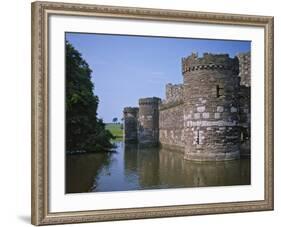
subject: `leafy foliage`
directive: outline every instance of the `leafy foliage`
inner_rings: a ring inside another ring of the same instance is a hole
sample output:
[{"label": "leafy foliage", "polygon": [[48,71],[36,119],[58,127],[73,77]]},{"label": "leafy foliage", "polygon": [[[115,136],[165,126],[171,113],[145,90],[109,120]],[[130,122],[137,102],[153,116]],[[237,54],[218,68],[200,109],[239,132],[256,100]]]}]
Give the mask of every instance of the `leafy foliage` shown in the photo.
[{"label": "leafy foliage", "polygon": [[92,152],[110,150],[112,147],[110,140],[113,136],[109,131],[105,129],[105,125],[102,120],[97,118],[97,110],[99,102],[98,96],[94,95],[94,85],[91,80],[91,75],[92,71],[86,61],[82,58],[80,53],[67,41],[66,44],[66,148],[68,152],[74,152],[81,151]]}]

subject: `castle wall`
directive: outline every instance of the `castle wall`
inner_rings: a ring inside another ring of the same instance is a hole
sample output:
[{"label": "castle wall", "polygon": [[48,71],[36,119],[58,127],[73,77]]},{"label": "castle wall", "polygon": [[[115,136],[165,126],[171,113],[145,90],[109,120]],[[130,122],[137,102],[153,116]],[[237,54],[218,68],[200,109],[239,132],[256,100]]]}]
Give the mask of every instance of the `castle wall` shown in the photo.
[{"label": "castle wall", "polygon": [[183,113],[184,108],[183,104],[173,105],[175,106],[167,105],[164,104],[160,106],[159,117],[159,130],[160,132],[159,139],[161,146],[165,147],[166,148],[180,151],[184,151],[185,142],[184,125],[184,111]]},{"label": "castle wall", "polygon": [[158,145],[159,141],[159,105],[161,101],[162,100],[156,97],[151,97],[153,98],[145,98],[139,99],[139,114],[138,137],[138,141],[141,145],[148,146],[154,146]]},{"label": "castle wall", "polygon": [[251,57],[250,52],[246,52],[248,53],[241,53],[237,55],[237,56],[239,60],[239,65],[240,89],[240,98],[239,102],[240,106],[240,119],[239,124],[241,128],[241,144],[240,148],[241,152],[241,156],[249,156],[250,154],[250,148],[251,142],[250,138],[251,114],[251,103],[250,99],[251,91],[251,82],[250,78],[251,72]]},{"label": "castle wall", "polygon": [[124,125],[124,130],[123,128],[124,136],[124,141],[126,142],[133,143],[137,142],[138,138],[138,116],[139,108],[133,107],[127,107],[123,109]]},{"label": "castle wall", "polygon": [[251,72],[251,56],[250,52],[246,52],[248,53],[239,53],[237,56],[239,60],[239,77],[241,78],[240,85],[245,85],[243,86],[250,87],[251,85],[251,76],[250,78]]},{"label": "castle wall", "polygon": [[250,94],[251,92],[250,87],[242,86],[240,88],[240,98],[239,102],[240,106],[239,110],[240,110],[239,114],[240,118],[239,125],[241,129],[241,144],[240,148],[241,152],[241,156],[250,156],[250,151],[251,139],[250,141],[251,135],[250,131],[251,121],[251,115]]},{"label": "castle wall", "polygon": [[166,100],[165,98],[164,103],[173,103],[178,102],[176,103],[183,101],[183,91],[184,89],[183,84],[179,84],[173,85],[170,83],[166,85]]}]

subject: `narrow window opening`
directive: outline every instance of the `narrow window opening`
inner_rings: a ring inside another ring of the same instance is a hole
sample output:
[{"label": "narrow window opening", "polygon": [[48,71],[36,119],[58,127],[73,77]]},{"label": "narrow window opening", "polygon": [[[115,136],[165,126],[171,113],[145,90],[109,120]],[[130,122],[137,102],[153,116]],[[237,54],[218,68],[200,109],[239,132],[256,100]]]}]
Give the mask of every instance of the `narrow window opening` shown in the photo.
[{"label": "narrow window opening", "polygon": [[216,92],[217,98],[218,98],[223,95],[222,92],[223,88],[218,85],[216,85]]},{"label": "narrow window opening", "polygon": [[242,143],[245,139],[244,134],[242,131],[240,134],[240,139]]},{"label": "narrow window opening", "polygon": [[197,136],[196,143],[199,144],[200,138],[199,130],[197,130]]}]

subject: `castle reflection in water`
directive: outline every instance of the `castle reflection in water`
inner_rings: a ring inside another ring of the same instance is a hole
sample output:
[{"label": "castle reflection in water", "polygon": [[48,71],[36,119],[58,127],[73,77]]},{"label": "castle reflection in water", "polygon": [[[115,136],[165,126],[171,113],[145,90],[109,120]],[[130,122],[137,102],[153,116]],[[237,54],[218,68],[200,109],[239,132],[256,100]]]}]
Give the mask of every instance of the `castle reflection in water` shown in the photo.
[{"label": "castle reflection in water", "polygon": [[125,173],[129,178],[130,174],[139,176],[139,183],[142,188],[162,188],[185,187],[214,186],[241,185],[250,184],[250,160],[246,159],[218,162],[197,162],[184,160],[181,153],[177,153],[164,149],[155,148],[143,149],[139,149],[137,145],[126,145],[124,154],[125,166]]},{"label": "castle reflection in water", "polygon": [[117,152],[110,154],[84,154],[71,156],[67,158],[66,167],[72,171],[67,171],[66,184],[66,193],[97,191],[122,191],[144,189],[162,189],[192,187],[215,186],[246,185],[250,185],[250,159],[241,159],[229,161],[217,162],[195,162],[182,159],[182,153],[178,153],[161,148],[141,148],[136,144],[124,144],[122,141],[117,143]]}]

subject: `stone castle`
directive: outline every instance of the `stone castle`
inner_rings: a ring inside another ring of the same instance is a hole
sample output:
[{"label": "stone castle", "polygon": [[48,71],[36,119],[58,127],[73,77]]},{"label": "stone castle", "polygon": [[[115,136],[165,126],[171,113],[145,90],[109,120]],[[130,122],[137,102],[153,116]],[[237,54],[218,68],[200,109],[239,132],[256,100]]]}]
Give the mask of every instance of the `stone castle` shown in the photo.
[{"label": "stone castle", "polygon": [[169,84],[166,85],[166,100],[155,97],[139,99],[139,107],[125,107],[123,112],[124,114],[124,140],[128,143],[136,143],[146,146],[161,146],[176,151],[184,152],[184,158],[189,160],[206,161],[229,160],[238,159],[242,156],[250,156],[250,75],[251,61],[250,52],[238,54],[235,58],[230,58],[228,54],[214,54],[206,53],[201,57],[194,53],[187,57],[182,59],[182,67],[183,83],[175,85]]}]

